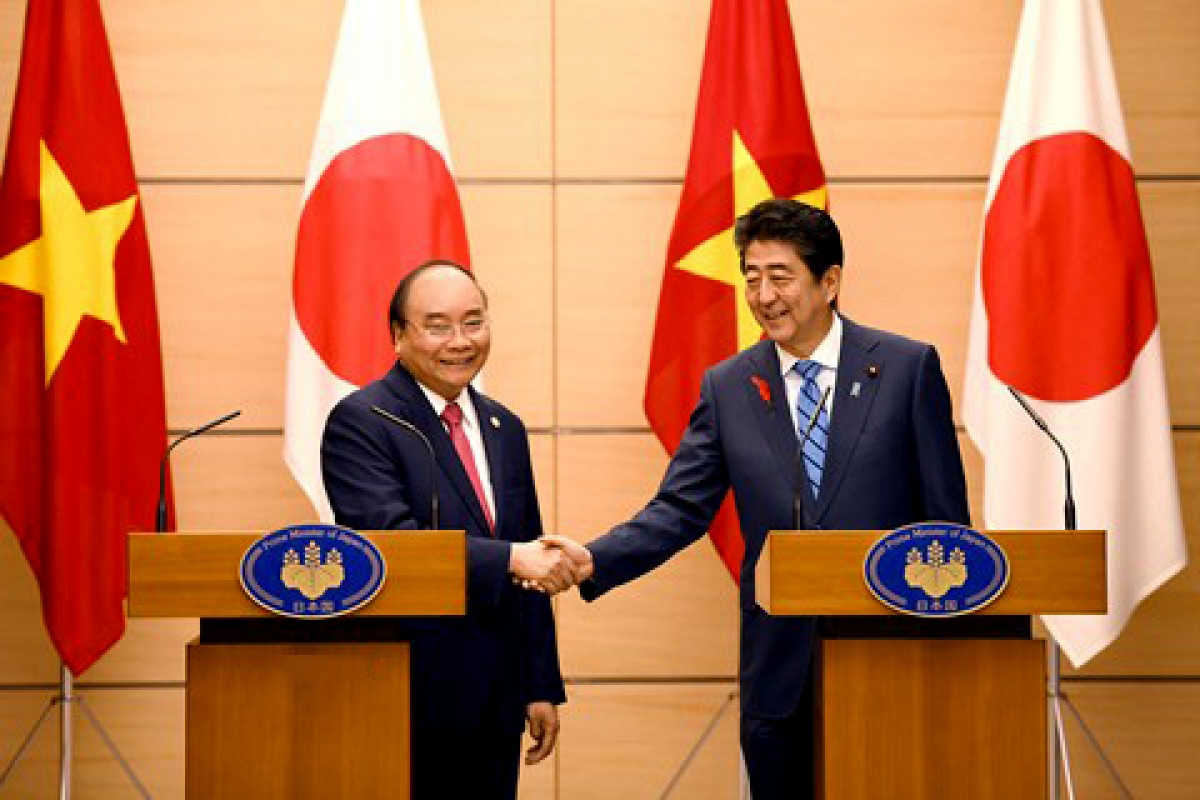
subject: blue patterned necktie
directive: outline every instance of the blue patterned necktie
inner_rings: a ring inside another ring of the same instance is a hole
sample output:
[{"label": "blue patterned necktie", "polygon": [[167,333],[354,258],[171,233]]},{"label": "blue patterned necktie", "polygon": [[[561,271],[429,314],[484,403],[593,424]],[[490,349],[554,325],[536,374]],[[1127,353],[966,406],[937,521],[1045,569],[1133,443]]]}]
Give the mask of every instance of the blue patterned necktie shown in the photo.
[{"label": "blue patterned necktie", "polygon": [[[818,495],[820,486],[828,439],[829,418],[826,410],[823,405],[807,439],[803,440],[802,450],[805,469],[814,498]],[[800,376],[802,383],[797,403],[797,437],[802,438],[821,400],[821,394],[816,378],[822,366],[815,361],[801,360],[794,365],[793,370]]]}]

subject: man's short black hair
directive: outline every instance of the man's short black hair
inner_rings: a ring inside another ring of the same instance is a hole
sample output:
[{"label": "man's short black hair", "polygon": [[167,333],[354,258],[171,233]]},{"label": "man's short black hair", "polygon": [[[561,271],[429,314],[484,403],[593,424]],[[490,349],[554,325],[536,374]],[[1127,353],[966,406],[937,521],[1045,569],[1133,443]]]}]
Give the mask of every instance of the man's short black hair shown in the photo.
[{"label": "man's short black hair", "polygon": [[841,235],[831,216],[823,210],[788,198],[772,198],[759,203],[739,218],[736,223],[734,236],[743,272],[745,268],[745,252],[750,243],[756,242],[775,241],[790,244],[803,261],[815,279],[819,280],[831,267],[843,265],[844,255]]},{"label": "man's short black hair", "polygon": [[417,266],[400,281],[393,295],[389,308],[388,318],[390,335],[394,337],[396,333],[405,323],[405,308],[412,285],[421,274],[437,267],[446,267],[458,270],[471,279],[479,289],[486,308],[487,298],[475,275],[463,265],[447,259],[431,259]]}]

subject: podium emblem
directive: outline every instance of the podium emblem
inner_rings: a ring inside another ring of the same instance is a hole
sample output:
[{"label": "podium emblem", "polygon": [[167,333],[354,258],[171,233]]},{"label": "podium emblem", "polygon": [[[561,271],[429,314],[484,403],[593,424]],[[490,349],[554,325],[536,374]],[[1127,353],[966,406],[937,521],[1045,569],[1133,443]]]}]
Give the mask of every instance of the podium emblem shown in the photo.
[{"label": "podium emblem", "polygon": [[266,534],[251,545],[243,556],[240,567],[241,583],[248,596],[256,603],[271,612],[285,616],[309,619],[329,618],[353,612],[370,602],[382,587],[386,574],[386,566],[381,553],[374,543],[352,530],[334,525],[308,524],[288,527]]},{"label": "podium emblem", "polygon": [[899,528],[881,537],[867,553],[864,563],[864,579],[871,592],[881,603],[899,612],[924,617],[953,617],[971,613],[991,603],[1006,587],[1009,574],[1007,557],[997,543],[982,533],[955,523],[925,522]]}]

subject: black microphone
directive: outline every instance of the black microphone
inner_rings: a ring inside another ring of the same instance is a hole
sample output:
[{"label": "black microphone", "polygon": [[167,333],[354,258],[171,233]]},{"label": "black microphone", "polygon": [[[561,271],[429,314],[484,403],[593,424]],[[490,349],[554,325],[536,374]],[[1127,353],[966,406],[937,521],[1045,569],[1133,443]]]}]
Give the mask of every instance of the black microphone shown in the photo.
[{"label": "black microphone", "polygon": [[1066,530],[1077,530],[1075,503],[1074,504],[1069,456],[1065,448],[1041,416],[1037,414],[1025,398],[1011,386],[1005,385],[1008,390],[1035,423],[1054,443],[1062,454],[1065,472],[1065,492],[1064,517]]},{"label": "black microphone", "polygon": [[243,412],[236,410],[185,433],[169,445],[160,463],[160,480],[159,495],[156,513],[156,533],[166,533],[167,519],[166,488],[166,470],[170,455],[173,449],[185,440],[201,434],[238,416]]},{"label": "black microphone", "polygon": [[410,422],[391,413],[374,404],[370,409],[377,414],[416,436],[424,443],[429,455],[429,467],[431,490],[430,510],[431,522],[431,530],[439,530],[439,500],[436,477],[436,457],[431,443],[424,433]]},{"label": "black microphone", "polygon": [[803,434],[800,438],[797,450],[797,469],[794,499],[795,529],[800,530],[804,529],[803,506],[803,494],[807,489],[808,478],[805,466],[803,449],[809,440],[820,414],[826,403],[832,387],[826,387],[822,393],[819,403],[810,416]]}]

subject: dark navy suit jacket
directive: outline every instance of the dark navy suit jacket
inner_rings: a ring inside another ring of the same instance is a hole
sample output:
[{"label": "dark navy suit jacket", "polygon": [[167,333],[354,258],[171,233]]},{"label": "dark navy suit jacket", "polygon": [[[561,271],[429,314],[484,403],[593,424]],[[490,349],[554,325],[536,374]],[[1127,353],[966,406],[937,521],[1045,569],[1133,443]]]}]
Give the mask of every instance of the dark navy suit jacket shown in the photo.
[{"label": "dark navy suit jacket", "polygon": [[[740,673],[742,713],[776,719],[790,715],[798,705],[814,647],[815,619],[770,617],[755,602],[755,566],[769,531],[796,527],[794,504],[798,443],[783,384],[775,343],[764,340],[707,371],[687,430],[653,501],[631,520],[588,545],[596,559],[594,577],[580,588],[589,600],[658,566],[705,533],[728,490],[732,488],[745,542],[745,554],[740,573],[741,638]],[[889,529],[926,519],[969,523],[965,480],[951,413],[951,399],[934,347],[844,320],[826,459],[819,496],[808,495],[801,527],[831,529]],[[770,401],[765,401],[755,383],[756,376],[769,385]]]},{"label": "dark navy suit jacket", "polygon": [[565,695],[559,666],[551,606],[547,596],[513,587],[508,574],[510,542],[535,539],[543,534],[526,430],[519,418],[495,401],[469,388],[479,419],[495,499],[496,531],[492,537],[482,509],[443,424],[411,374],[398,363],[386,376],[341,400],[329,417],[322,442],[322,463],[325,486],[338,523],[360,530],[429,529],[431,486],[428,450],[416,436],[370,411],[374,404],[413,424],[427,436],[434,448],[441,529],[467,531],[468,601],[465,617],[417,620],[403,625],[401,635],[413,637],[412,678],[414,734],[423,728],[462,733],[488,729],[518,733],[524,728],[526,704],[537,701],[564,702]]}]

